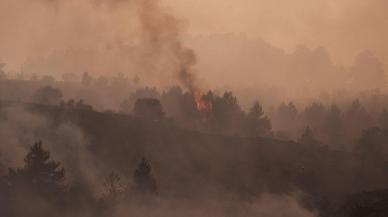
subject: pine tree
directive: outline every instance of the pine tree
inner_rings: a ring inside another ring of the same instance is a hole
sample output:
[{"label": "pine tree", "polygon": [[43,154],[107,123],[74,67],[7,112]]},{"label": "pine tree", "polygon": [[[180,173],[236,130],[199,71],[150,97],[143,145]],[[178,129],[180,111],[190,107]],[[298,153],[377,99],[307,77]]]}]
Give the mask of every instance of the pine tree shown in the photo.
[{"label": "pine tree", "polygon": [[156,181],[153,177],[151,173],[152,169],[150,164],[145,157],[143,157],[134,173],[134,182],[135,184],[134,189],[135,191],[141,193],[149,193],[153,194],[157,193],[157,186]]},{"label": "pine tree", "polygon": [[24,168],[13,170],[15,169],[9,169],[9,178],[12,185],[17,185],[14,187],[22,187],[45,194],[46,193],[58,193],[64,189],[63,180],[64,182],[65,172],[64,168],[60,167],[60,163],[50,160],[50,153],[42,148],[42,142],[37,142],[31,147],[29,152],[24,160],[25,164]]},{"label": "pine tree", "polygon": [[343,116],[341,111],[336,105],[332,105],[327,114],[323,127],[324,132],[325,132],[328,139],[328,140],[331,144],[338,145],[342,144],[344,135],[344,129]]},{"label": "pine tree", "polygon": [[267,135],[270,133],[271,129],[271,125],[270,121],[268,117],[264,115],[264,112],[259,102],[255,102],[251,109],[250,110],[247,116],[247,131],[248,135],[252,136],[263,135]]},{"label": "pine tree", "polygon": [[302,144],[306,144],[310,145],[312,144],[316,144],[317,142],[314,137],[313,132],[309,126],[307,126],[304,132],[301,136],[299,140],[300,143]]}]

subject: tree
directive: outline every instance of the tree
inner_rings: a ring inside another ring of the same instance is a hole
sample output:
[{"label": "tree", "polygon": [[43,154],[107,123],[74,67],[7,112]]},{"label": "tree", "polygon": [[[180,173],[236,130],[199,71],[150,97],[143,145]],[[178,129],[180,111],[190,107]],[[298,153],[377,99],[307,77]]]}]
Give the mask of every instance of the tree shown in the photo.
[{"label": "tree", "polygon": [[354,87],[365,89],[370,89],[381,88],[386,85],[386,77],[383,65],[379,59],[375,55],[369,51],[363,51],[357,56],[354,65],[350,68],[351,76],[351,81]]},{"label": "tree", "polygon": [[232,92],[225,92],[222,97],[216,96],[205,96],[204,100],[211,100],[212,108],[212,115],[215,126],[219,129],[224,133],[229,134],[241,133],[241,126],[243,126],[244,120],[244,113],[239,105],[237,98],[233,94]]},{"label": "tree", "polygon": [[64,168],[60,166],[60,163],[52,160],[50,160],[50,153],[42,148],[42,142],[38,142],[31,146],[29,152],[26,156],[24,160],[25,164],[23,168],[17,169],[10,169],[8,176],[11,183],[13,185],[17,188],[19,186],[25,187],[29,189],[38,193],[47,194],[53,194],[58,193],[64,190],[63,182],[65,177],[65,172]]},{"label": "tree", "polygon": [[379,126],[384,130],[388,130],[388,110],[386,109],[384,109],[380,116],[379,115],[378,122]]},{"label": "tree", "polygon": [[387,131],[385,131],[381,129],[376,127],[372,127],[365,130],[363,132],[357,144],[356,149],[360,154],[372,156],[375,160],[378,158],[384,159],[385,157],[388,153],[388,148],[386,144],[388,143],[388,136]]},{"label": "tree", "polygon": [[[6,170],[2,161],[3,154],[0,152],[0,181],[2,176],[3,177],[6,173]],[[1,119],[1,113],[0,115],[0,121]]]},{"label": "tree", "polygon": [[186,92],[185,92],[182,97],[181,104],[181,110],[182,118],[185,122],[190,124],[195,123],[198,118],[200,118],[200,114],[198,112],[196,104],[194,95],[192,93]]},{"label": "tree", "polygon": [[161,95],[161,102],[166,113],[167,114],[179,120],[182,120],[184,114],[183,113],[183,93],[182,89],[178,86],[173,86],[175,87],[172,87],[166,91]]},{"label": "tree", "polygon": [[63,96],[61,91],[59,89],[51,87],[52,86],[46,86],[41,88],[40,88],[36,91],[34,95],[34,99],[36,103],[47,104],[59,104]]},{"label": "tree", "polygon": [[283,120],[290,121],[294,121],[296,118],[298,114],[297,108],[296,107],[293,102],[289,102],[288,104],[283,103],[279,106],[278,111],[279,115]]},{"label": "tree", "polygon": [[324,122],[323,130],[325,132],[329,142],[333,144],[340,144],[343,142],[344,130],[343,116],[340,109],[335,105],[332,105],[330,109],[328,110],[326,118]]},{"label": "tree", "polygon": [[2,63],[0,63],[0,80],[2,80],[6,78],[6,74],[4,70],[2,69],[4,68],[6,64]]},{"label": "tree", "polygon": [[154,120],[159,120],[163,118],[164,114],[160,101],[158,99],[150,98],[140,98],[142,99],[137,99],[134,107],[133,112],[138,116],[149,119]]},{"label": "tree", "polygon": [[13,214],[11,210],[12,210],[11,208],[13,204],[11,199],[10,201],[10,199],[12,195],[8,187],[7,180],[1,174],[0,179],[0,216],[14,216],[11,214]]},{"label": "tree", "polygon": [[296,131],[301,127],[297,125],[301,123],[297,120],[298,116],[298,111],[294,103],[290,102],[287,104],[283,102],[278,107],[272,115],[271,118],[274,128],[276,128],[278,132],[279,131],[280,131],[280,135],[285,139],[290,139],[296,136],[298,132]]},{"label": "tree", "polygon": [[316,102],[314,102],[304,110],[303,115],[304,115],[304,119],[307,123],[308,124],[314,128],[315,127],[317,127],[321,125],[325,117],[326,109],[324,105],[320,103]]},{"label": "tree", "polygon": [[364,111],[364,109],[358,99],[357,99],[353,101],[349,110],[348,109],[348,113],[352,115],[357,113],[361,111]]},{"label": "tree", "polygon": [[50,84],[54,83],[55,81],[54,77],[50,75],[46,75],[42,76],[40,80],[42,80],[40,81],[47,85]]},{"label": "tree", "polygon": [[76,104],[75,107],[76,109],[83,110],[92,111],[93,109],[93,107],[91,105],[85,104],[83,100],[79,100]]},{"label": "tree", "polygon": [[133,110],[136,100],[143,98],[149,98],[158,99],[161,97],[156,89],[157,88],[143,87],[145,88],[140,88],[136,89],[136,91],[130,94],[130,96],[122,102],[121,107],[122,112],[127,113],[131,113]]},{"label": "tree", "polygon": [[109,90],[113,92],[111,93],[118,94],[119,94],[126,91],[129,83],[128,81],[128,77],[125,75],[121,73],[118,74],[110,79],[110,86]]},{"label": "tree", "polygon": [[153,177],[151,173],[152,169],[150,164],[145,157],[143,157],[134,173],[134,177],[133,175],[135,185],[133,189],[137,192],[140,193],[147,194],[151,193],[152,194],[156,194],[157,192],[157,186],[156,181]]},{"label": "tree", "polygon": [[345,119],[346,127],[345,131],[347,132],[346,134],[349,139],[353,140],[355,136],[359,136],[362,132],[362,130],[371,126],[372,124],[372,120],[365,108],[361,104],[358,99],[357,99],[352,102],[352,103],[346,114]]},{"label": "tree", "polygon": [[62,80],[65,82],[76,82],[77,78],[77,75],[73,73],[66,73],[62,74]]},{"label": "tree", "polygon": [[102,76],[101,76],[97,78],[95,83],[95,87],[96,86],[99,88],[104,88],[108,87],[109,83],[109,81],[106,77]]},{"label": "tree", "polygon": [[313,132],[310,127],[311,126],[307,126],[305,129],[305,130],[299,139],[299,143],[309,145],[316,144],[317,142],[314,137]]},{"label": "tree", "polygon": [[121,183],[121,179],[119,175],[116,172],[112,171],[106,178],[104,182],[105,193],[105,197],[109,199],[114,201],[118,199],[118,198],[121,194],[122,193],[124,188],[122,184]]},{"label": "tree", "polygon": [[90,86],[91,82],[92,84],[93,79],[89,74],[88,72],[84,72],[82,76],[81,83],[86,87]]},{"label": "tree", "polygon": [[247,128],[248,133],[250,136],[261,135],[267,135],[270,133],[271,129],[271,124],[269,118],[266,116],[264,116],[264,112],[259,102],[255,102],[248,113],[247,118]]}]

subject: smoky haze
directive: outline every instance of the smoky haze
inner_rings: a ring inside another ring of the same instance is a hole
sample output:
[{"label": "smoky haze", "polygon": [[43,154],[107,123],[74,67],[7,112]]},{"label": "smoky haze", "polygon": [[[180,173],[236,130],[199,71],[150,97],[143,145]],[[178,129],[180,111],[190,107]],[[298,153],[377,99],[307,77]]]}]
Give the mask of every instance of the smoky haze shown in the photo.
[{"label": "smoky haze", "polygon": [[387,63],[387,46],[383,43],[388,34],[387,30],[386,15],[387,2],[383,0],[373,0],[369,1],[355,0],[324,1],[314,0],[279,1],[259,0],[226,1],[212,0],[206,2],[166,0],[167,4],[174,8],[178,16],[186,18],[190,24],[190,32],[196,34],[241,33],[254,38],[259,36],[274,45],[290,51],[294,50],[295,46],[299,44],[305,44],[310,47],[322,46],[327,47],[337,63],[345,63],[350,64],[358,53],[365,49],[370,49]]},{"label": "smoky haze", "polygon": [[351,217],[366,213],[370,216],[387,216],[388,190],[388,101],[386,70],[388,49],[384,40],[388,36],[385,9],[388,4],[381,0],[341,0],[334,2],[311,0],[280,1],[258,0],[226,1],[148,0],[0,0],[0,216],[31,217],[53,216],[64,217],[183,216],[230,216]]},{"label": "smoky haze", "polygon": [[10,67],[27,74],[46,74],[61,78],[65,74],[73,73],[78,74],[84,71],[88,71],[95,75],[114,75],[118,73],[134,75],[138,73],[151,84],[159,85],[173,82],[181,84],[191,89],[194,85],[195,77],[192,73],[192,67],[196,61],[195,54],[181,43],[180,39],[183,26],[181,22],[160,6],[158,1],[151,0],[143,1],[132,0],[118,1],[101,1],[97,0],[79,1],[25,1],[20,2],[8,1],[2,1],[0,7],[1,13],[2,39],[0,43],[1,56]]},{"label": "smoky haze", "polygon": [[109,1],[94,0],[82,1],[6,1],[0,3],[1,24],[0,57],[7,64],[6,69],[11,72],[22,72],[24,76],[41,75],[52,75],[60,79],[68,74],[75,74],[79,76],[85,71],[95,75],[113,76],[120,73],[127,76],[131,79],[136,77],[148,85],[164,86],[179,84],[189,89],[195,89],[199,86],[215,89],[232,89],[243,95],[253,91],[260,92],[271,87],[287,94],[282,98],[289,97],[298,98],[307,90],[313,97],[325,90],[342,89],[363,90],[373,88],[385,88],[385,66],[388,50],[384,45],[384,39],[387,34],[384,10],[386,2],[377,0],[367,2],[342,0],[335,2],[307,1],[303,0],[279,3],[265,0],[236,2],[224,1],[210,1],[205,4],[186,1],[139,1],[135,0]]}]

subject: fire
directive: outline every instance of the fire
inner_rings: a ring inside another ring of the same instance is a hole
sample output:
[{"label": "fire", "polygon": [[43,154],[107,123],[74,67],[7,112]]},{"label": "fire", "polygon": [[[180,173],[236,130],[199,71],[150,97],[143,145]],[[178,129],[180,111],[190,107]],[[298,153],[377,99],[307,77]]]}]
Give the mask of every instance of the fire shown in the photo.
[{"label": "fire", "polygon": [[193,95],[195,95],[195,99],[197,110],[201,112],[210,113],[212,111],[213,107],[212,103],[204,99],[203,96],[204,96],[202,92],[198,91]]}]

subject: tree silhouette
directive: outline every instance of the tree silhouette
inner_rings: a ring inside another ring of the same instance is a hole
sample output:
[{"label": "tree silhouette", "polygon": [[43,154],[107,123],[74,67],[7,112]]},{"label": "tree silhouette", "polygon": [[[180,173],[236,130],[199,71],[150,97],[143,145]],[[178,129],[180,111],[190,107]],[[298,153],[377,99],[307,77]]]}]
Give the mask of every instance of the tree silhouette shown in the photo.
[{"label": "tree silhouette", "polygon": [[183,91],[179,86],[175,86],[173,87],[172,87],[166,91],[161,95],[161,102],[163,106],[165,112],[176,119],[181,120],[184,118],[183,105]]},{"label": "tree silhouette", "polygon": [[27,155],[24,160],[25,164],[23,168],[14,170],[15,169],[9,169],[9,177],[11,184],[16,185],[15,187],[25,187],[31,190],[37,191],[39,193],[57,193],[65,189],[63,183],[65,175],[65,168],[60,167],[60,163],[50,160],[50,153],[42,148],[42,142],[36,142],[30,149]]},{"label": "tree silhouette", "polygon": [[11,208],[12,204],[12,200],[10,200],[11,196],[7,183],[7,180],[2,176],[0,176],[0,216],[12,216]]},{"label": "tree silhouette", "polygon": [[388,130],[388,110],[386,109],[384,109],[380,116],[379,115],[378,122],[379,126],[384,130]]},{"label": "tree silhouette", "polygon": [[105,198],[109,199],[114,201],[117,200],[123,191],[124,188],[122,184],[121,183],[121,178],[116,172],[112,171],[106,178],[104,182],[105,194]]},{"label": "tree silhouette", "polygon": [[298,111],[294,103],[292,102],[287,103],[287,104],[283,102],[278,106],[276,110],[273,110],[273,113],[271,117],[274,125],[274,129],[275,127],[277,131],[276,135],[280,138],[283,139],[290,139],[297,133],[296,129],[298,129],[300,123],[298,119]]},{"label": "tree silhouette", "polygon": [[153,194],[157,193],[157,186],[156,181],[153,177],[151,173],[152,168],[150,164],[145,157],[143,157],[134,173],[134,182],[135,184],[134,189],[135,191],[141,193],[149,193]]},{"label": "tree silhouette", "polygon": [[135,106],[133,110],[136,115],[145,118],[153,120],[160,120],[164,115],[164,114],[161,103],[158,99],[150,98],[142,98],[137,100],[136,101]]},{"label": "tree silhouette", "polygon": [[43,75],[40,79],[41,82],[47,85],[52,84],[55,82],[55,78],[53,76],[49,75]]},{"label": "tree silhouette", "polygon": [[76,109],[83,110],[92,111],[93,109],[93,107],[91,105],[85,104],[83,100],[79,100],[76,104],[75,107]]},{"label": "tree silhouette", "polygon": [[62,76],[62,80],[65,82],[76,82],[77,78],[77,75],[75,73],[67,72],[68,73],[63,73]]},{"label": "tree silhouette", "polygon": [[345,128],[347,138],[353,139],[354,135],[360,135],[364,129],[372,126],[372,119],[366,110],[362,105],[358,99],[357,99],[352,102],[352,103],[345,116],[345,120],[346,130]]},{"label": "tree silhouette", "polygon": [[136,100],[144,98],[160,99],[160,95],[156,88],[146,87],[142,87],[144,88],[139,88],[135,90],[136,91],[132,93],[121,103],[120,108],[121,106],[121,111],[125,113],[129,113],[133,112],[133,109],[136,102]]},{"label": "tree silhouette", "polygon": [[387,149],[386,145],[388,142],[388,135],[387,131],[381,129],[376,127],[372,127],[364,130],[356,146],[356,150],[364,157],[370,157],[373,161],[380,160],[384,160],[385,162],[385,159],[388,153],[388,147]]},{"label": "tree silhouette", "polygon": [[350,69],[351,74],[350,74],[353,85],[359,88],[367,89],[378,88],[383,88],[386,84],[386,76],[384,70],[383,64],[381,62],[372,52],[368,51],[363,51],[356,57],[354,65]]},{"label": "tree silhouette", "polygon": [[187,92],[182,95],[182,101],[181,99],[182,106],[181,104],[182,112],[182,118],[186,121],[190,123],[192,123],[200,117],[197,110],[194,94]]},{"label": "tree silhouette", "polygon": [[323,129],[326,134],[327,137],[329,142],[337,145],[342,143],[343,139],[344,129],[343,116],[340,109],[335,105],[332,105],[328,112],[325,120],[323,124],[324,124]]},{"label": "tree silhouette", "polygon": [[35,102],[45,104],[59,104],[59,103],[63,96],[61,91],[59,89],[51,87],[52,86],[46,86],[39,89],[35,92],[34,97]]},{"label": "tree silhouette", "polygon": [[81,79],[81,83],[86,87],[90,86],[91,82],[92,84],[93,79],[89,74],[88,72],[84,72]]},{"label": "tree silhouette", "polygon": [[233,94],[232,92],[228,91],[223,94],[223,97],[215,96],[210,97],[209,93],[205,99],[208,100],[213,98],[212,107],[212,118],[216,127],[216,129],[221,130],[222,133],[233,134],[240,133],[242,125],[244,121],[244,113],[239,105],[237,98]]},{"label": "tree silhouette", "polygon": [[326,109],[324,105],[320,103],[316,102],[315,102],[310,105],[311,106],[306,107],[303,113],[304,117],[304,119],[308,124],[314,128],[316,127],[320,127],[325,117]]},{"label": "tree silhouette", "polygon": [[250,136],[261,135],[268,135],[270,132],[271,128],[271,124],[269,118],[266,116],[264,116],[264,112],[259,102],[255,102],[254,104],[248,113],[247,118],[247,128],[248,133]]},{"label": "tree silhouette", "polygon": [[2,63],[0,63],[0,80],[5,79],[6,78],[6,74],[4,70],[2,69],[4,68],[6,64]]},{"label": "tree silhouette", "polygon": [[305,129],[305,130],[299,139],[299,142],[302,144],[307,144],[311,145],[312,144],[316,144],[317,142],[314,137],[313,133],[310,127],[311,126],[307,126]]},{"label": "tree silhouette", "polygon": [[95,86],[97,86],[99,88],[105,88],[109,85],[109,81],[107,77],[103,76],[99,76],[96,80],[95,82]]},{"label": "tree silhouette", "polygon": [[288,121],[286,122],[291,122],[295,121],[296,118],[298,114],[298,111],[294,103],[293,102],[289,102],[288,104],[283,103],[279,106],[278,111],[279,116],[284,120]]}]

